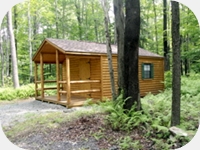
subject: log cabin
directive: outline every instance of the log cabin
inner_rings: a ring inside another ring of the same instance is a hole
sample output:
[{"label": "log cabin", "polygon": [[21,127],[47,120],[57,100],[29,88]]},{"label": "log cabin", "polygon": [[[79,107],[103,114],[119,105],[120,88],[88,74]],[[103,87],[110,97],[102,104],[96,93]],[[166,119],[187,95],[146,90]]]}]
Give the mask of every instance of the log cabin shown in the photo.
[{"label": "log cabin", "polygon": [[[107,55],[106,44],[102,44],[93,42],[78,41],[70,40],[58,39],[46,38],[41,44],[32,59],[35,65],[34,73],[35,83],[35,99],[59,104],[64,105],[67,107],[81,106],[85,103],[87,99],[91,99],[94,101],[104,100],[106,98],[111,98],[111,88]],[[156,54],[146,50],[139,48],[139,73],[140,95],[144,96],[148,93],[156,94],[164,89],[164,60],[162,56]],[[112,44],[112,57],[115,82],[116,90],[117,88],[117,46]],[[54,71],[51,70],[51,74],[56,74],[50,78],[46,78],[47,71],[46,66],[55,67]],[[48,90],[55,91],[49,94]]]}]

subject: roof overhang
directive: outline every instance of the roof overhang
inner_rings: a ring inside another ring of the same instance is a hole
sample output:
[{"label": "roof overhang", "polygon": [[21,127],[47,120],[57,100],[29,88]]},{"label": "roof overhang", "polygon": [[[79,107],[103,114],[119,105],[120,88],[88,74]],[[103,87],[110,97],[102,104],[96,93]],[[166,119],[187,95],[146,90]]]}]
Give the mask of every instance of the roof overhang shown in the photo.
[{"label": "roof overhang", "polygon": [[40,61],[40,54],[42,54],[43,58],[43,62],[46,63],[55,63],[56,61],[56,50],[60,51],[59,52],[59,60],[60,62],[64,61],[65,57],[65,52],[61,49],[55,45],[50,42],[46,39],[47,40],[44,40],[37,51],[33,57],[33,59],[32,60],[37,63],[41,62]]}]

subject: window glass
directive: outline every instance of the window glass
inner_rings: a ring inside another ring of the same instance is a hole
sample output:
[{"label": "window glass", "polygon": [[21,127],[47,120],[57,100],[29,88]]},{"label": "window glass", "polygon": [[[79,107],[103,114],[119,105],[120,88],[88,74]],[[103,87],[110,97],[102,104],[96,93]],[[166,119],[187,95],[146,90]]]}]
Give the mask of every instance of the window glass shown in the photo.
[{"label": "window glass", "polygon": [[142,64],[143,67],[141,68],[143,69],[142,72],[142,78],[145,79],[149,79],[153,78],[153,64],[147,63]]}]

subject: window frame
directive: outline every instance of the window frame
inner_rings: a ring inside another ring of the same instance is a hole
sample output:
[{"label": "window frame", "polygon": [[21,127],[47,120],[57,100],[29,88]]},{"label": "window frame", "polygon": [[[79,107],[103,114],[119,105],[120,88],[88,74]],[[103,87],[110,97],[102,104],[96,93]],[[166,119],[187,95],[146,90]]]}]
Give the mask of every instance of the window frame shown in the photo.
[{"label": "window frame", "polygon": [[[152,63],[142,63],[141,72],[142,70],[142,79],[146,80],[150,79],[154,79],[154,64]],[[149,74],[148,78],[146,75],[145,77],[145,66],[151,67],[150,68],[149,72],[151,72],[147,74]]]}]

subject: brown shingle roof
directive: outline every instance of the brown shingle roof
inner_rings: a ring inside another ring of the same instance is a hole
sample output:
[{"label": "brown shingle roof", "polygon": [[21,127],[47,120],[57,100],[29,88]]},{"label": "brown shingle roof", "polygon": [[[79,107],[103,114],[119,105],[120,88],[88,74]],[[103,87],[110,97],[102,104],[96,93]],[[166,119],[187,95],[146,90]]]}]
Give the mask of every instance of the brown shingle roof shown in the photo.
[{"label": "brown shingle roof", "polygon": [[[100,53],[104,54],[107,53],[106,46],[106,44],[102,44],[93,42],[79,41],[69,40],[61,39],[57,39],[47,38],[46,41],[47,41],[58,47],[67,52],[73,52],[90,53]],[[142,56],[160,57],[163,57],[159,55],[143,49],[141,48],[139,48],[139,55]],[[111,48],[112,48],[112,52],[113,54],[117,54],[117,47],[116,45],[112,45]]]}]

